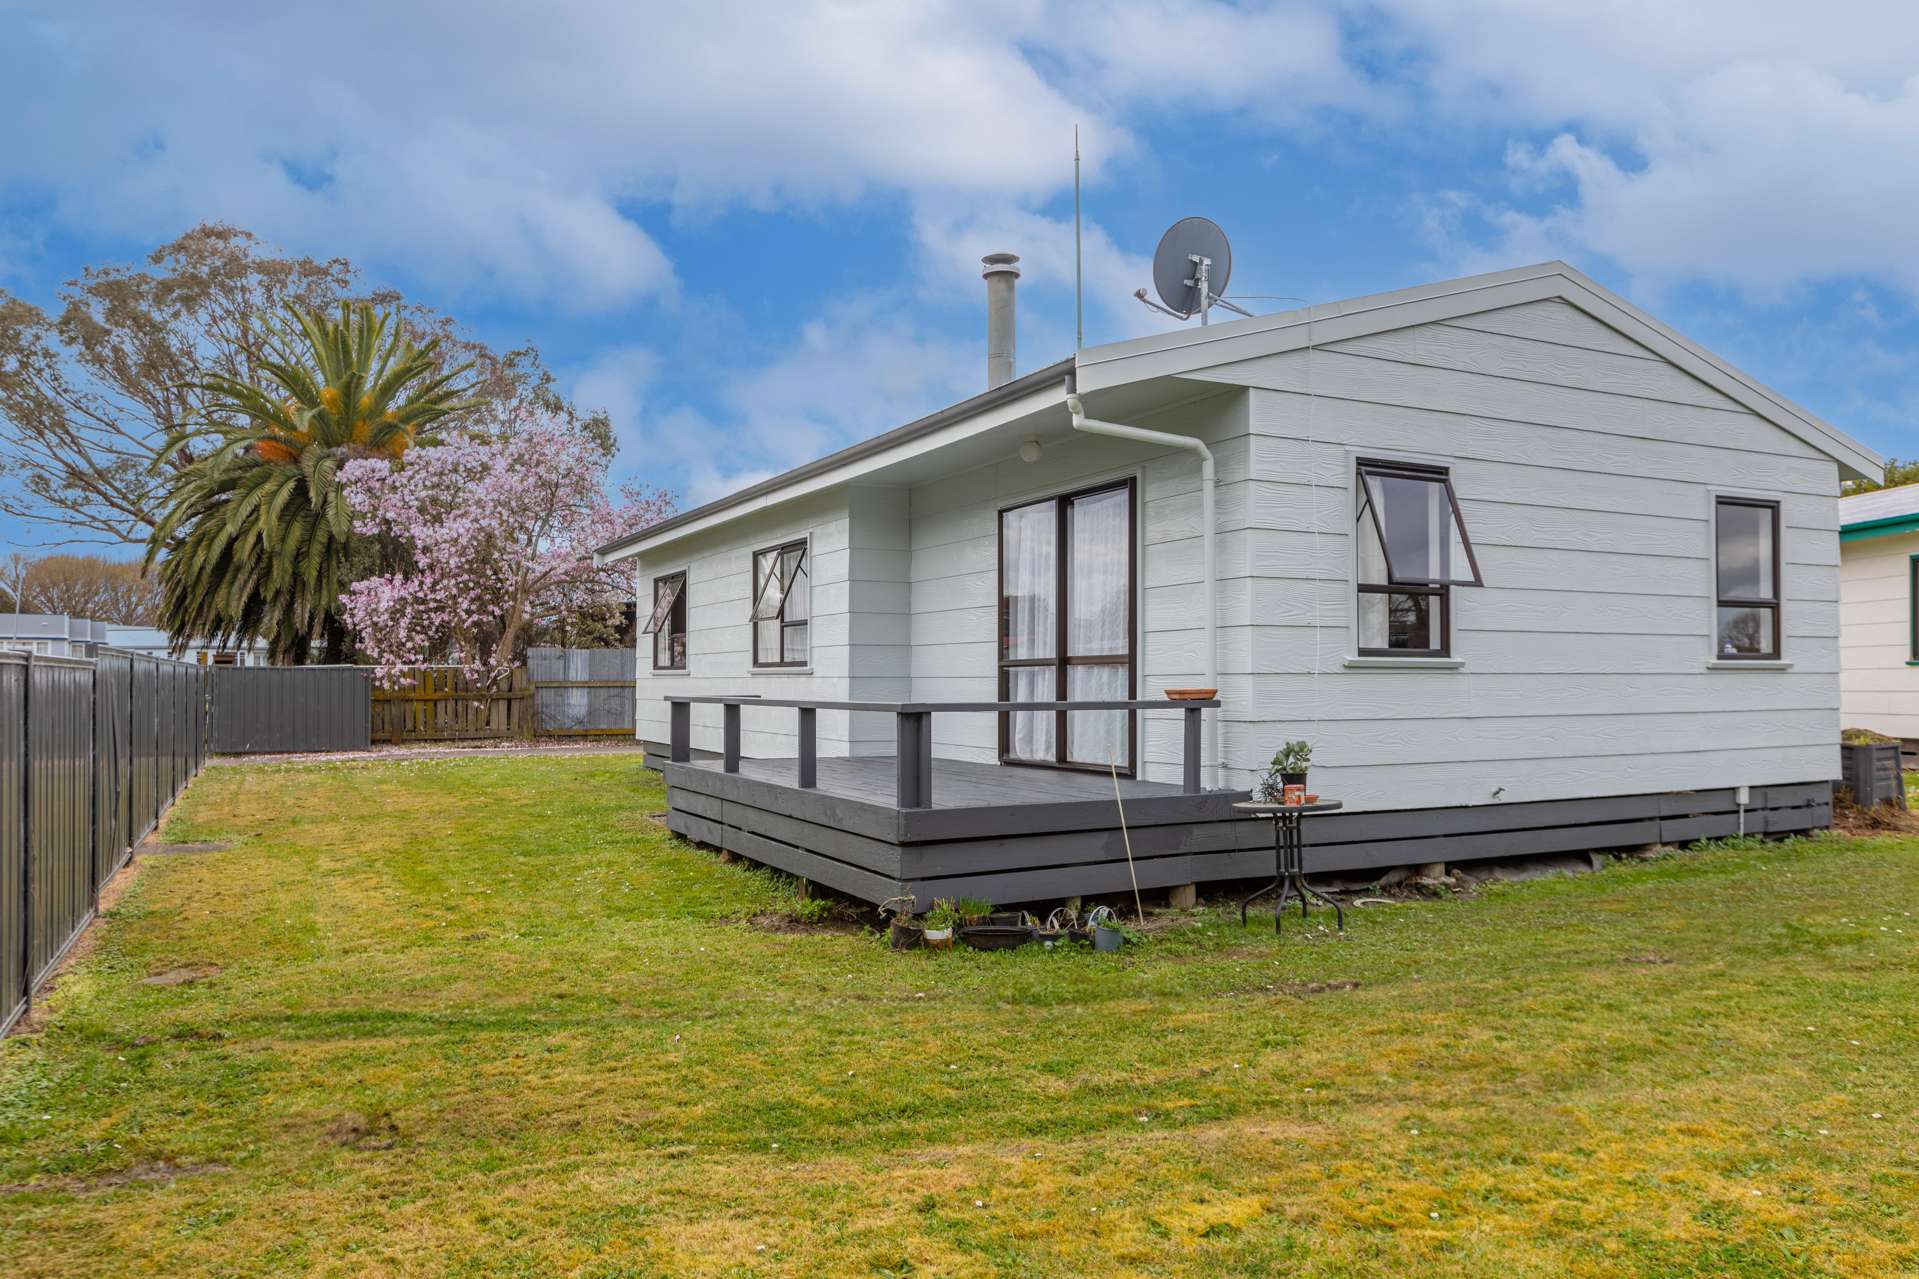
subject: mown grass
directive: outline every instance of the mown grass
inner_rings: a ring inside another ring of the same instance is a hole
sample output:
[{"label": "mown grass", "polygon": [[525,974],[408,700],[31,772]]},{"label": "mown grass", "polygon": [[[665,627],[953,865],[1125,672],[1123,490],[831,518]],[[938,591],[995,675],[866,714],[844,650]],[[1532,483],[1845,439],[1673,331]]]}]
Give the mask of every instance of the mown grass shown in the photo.
[{"label": "mown grass", "polygon": [[[891,954],[861,935],[766,932],[748,919],[794,906],[790,885],[679,844],[644,816],[663,805],[658,784],[629,757],[214,768],[196,782],[170,822],[171,838],[234,840],[231,851],[150,860],[86,960],[62,981],[44,1031],[0,1047],[0,1271],[10,1275],[943,1275],[1892,1276],[1919,1272],[1918,840],[1887,837],[1723,846],[1583,877],[1500,887],[1475,898],[1358,911],[1345,938],[1270,933],[1207,910],[1130,953]],[[193,964],[221,966],[206,980],[156,987],[142,978]]]}]

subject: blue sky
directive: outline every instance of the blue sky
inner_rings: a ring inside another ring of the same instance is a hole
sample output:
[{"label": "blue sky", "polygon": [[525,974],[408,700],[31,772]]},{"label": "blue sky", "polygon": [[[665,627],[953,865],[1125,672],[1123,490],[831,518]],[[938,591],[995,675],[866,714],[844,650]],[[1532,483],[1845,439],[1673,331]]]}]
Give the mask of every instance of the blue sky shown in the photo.
[{"label": "blue sky", "polygon": [[[43,304],[86,263],[133,260],[200,220],[228,220],[293,251],[351,257],[367,277],[444,310],[499,347],[536,342],[582,406],[611,410],[623,444],[618,469],[700,501],[972,393],[983,385],[982,251],[1022,253],[1020,368],[1034,368],[1072,349],[1071,146],[1077,123],[1086,157],[1087,341],[1133,337],[1164,324],[1131,299],[1162,228],[1187,213],[1211,215],[1233,236],[1233,292],[1327,300],[1561,256],[1884,454],[1919,454],[1919,6],[1903,3],[1410,0],[1227,5],[1178,0],[1103,3],[568,5],[418,5],[267,6],[28,3],[0,9],[0,288]],[[0,551],[35,540],[31,530],[0,524]]]}]

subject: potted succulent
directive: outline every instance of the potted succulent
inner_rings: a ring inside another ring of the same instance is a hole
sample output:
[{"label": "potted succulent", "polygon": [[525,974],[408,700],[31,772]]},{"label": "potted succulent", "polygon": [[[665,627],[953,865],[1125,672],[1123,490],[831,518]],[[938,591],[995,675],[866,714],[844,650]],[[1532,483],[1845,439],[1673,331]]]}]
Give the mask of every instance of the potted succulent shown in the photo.
[{"label": "potted succulent", "polygon": [[881,910],[890,915],[889,932],[889,943],[892,950],[905,950],[920,947],[924,938],[924,930],[915,920],[913,912],[914,901],[913,897],[895,897],[882,904]]},{"label": "potted succulent", "polygon": [[1287,799],[1287,788],[1298,787],[1293,793],[1303,799],[1312,749],[1308,741],[1286,741],[1273,757],[1268,771],[1261,782],[1259,798],[1267,803],[1301,802]]},{"label": "potted succulent", "polygon": [[923,943],[928,950],[951,950],[953,943],[954,932],[960,921],[960,915],[951,901],[942,898],[934,901],[924,917]]}]

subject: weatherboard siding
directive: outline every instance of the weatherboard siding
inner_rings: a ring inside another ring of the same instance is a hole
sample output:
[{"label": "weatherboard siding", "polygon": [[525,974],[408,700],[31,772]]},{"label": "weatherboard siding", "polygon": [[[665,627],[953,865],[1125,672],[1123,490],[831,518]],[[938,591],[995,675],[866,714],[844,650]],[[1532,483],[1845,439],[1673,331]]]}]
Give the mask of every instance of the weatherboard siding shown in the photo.
[{"label": "weatherboard siding", "polygon": [[[915,700],[993,700],[997,694],[997,598],[998,512],[1004,507],[1131,476],[1137,481],[1138,696],[1153,697],[1166,687],[1197,684],[1204,670],[1199,647],[1186,633],[1199,627],[1199,463],[1193,453],[1097,436],[1079,435],[1047,440],[1039,460],[1029,464],[1015,457],[912,488],[909,639]],[[1195,434],[1216,453],[1218,525],[1244,538],[1260,504],[1250,491],[1251,447],[1245,396],[1195,386],[1194,395],[1205,400],[1136,419],[1136,425]],[[997,758],[997,723],[994,715],[937,715],[934,720],[934,751],[944,757],[980,761]],[[1142,750],[1142,779],[1179,781],[1181,757],[1148,760]],[[1233,617],[1226,605],[1228,583],[1221,581],[1221,635]],[[1158,718],[1176,726],[1179,717],[1142,715],[1141,728]]]},{"label": "weatherboard siding", "polygon": [[[1224,754],[1243,785],[1279,741],[1302,736],[1315,742],[1314,787],[1360,809],[1502,802],[1820,780],[1836,775],[1839,566],[1834,462],[1565,302],[1537,302],[1205,370],[1197,377],[1250,388],[1253,518],[1241,534],[1222,530],[1223,608],[1243,609],[1246,625],[1223,632]],[[1455,589],[1452,652],[1461,669],[1354,669],[1353,460],[1367,454],[1430,461],[1449,466],[1487,586]],[[1712,670],[1712,515],[1715,490],[1778,498],[1782,507],[1785,670]],[[1171,726],[1148,725],[1147,754],[1158,762],[1178,758]],[[1172,576],[1192,575],[1196,565],[1165,567]]]},{"label": "weatherboard siding", "polygon": [[[687,571],[688,669],[684,674],[652,671],[650,636],[637,645],[636,735],[644,740],[669,740],[667,696],[754,694],[765,697],[847,700],[854,696],[852,606],[857,594],[851,579],[855,559],[851,542],[848,491],[812,495],[674,542],[636,559],[637,599],[650,602],[654,577],[683,570]],[[807,536],[812,570],[811,666],[801,671],[755,671],[751,662],[752,555],[758,549]],[[793,711],[749,710],[742,717],[742,752],[754,756],[790,756],[796,753],[796,723]],[[817,727],[821,754],[847,754],[854,737],[847,713],[820,712]],[[694,706],[692,744],[696,749],[718,751],[721,745],[721,707]]]},{"label": "weatherboard siding", "polygon": [[1919,739],[1919,668],[1908,664],[1911,654],[1911,559],[1919,553],[1919,533],[1861,539],[1843,544],[1840,570],[1841,632],[1839,641],[1842,719],[1845,726],[1867,728],[1904,738]]}]

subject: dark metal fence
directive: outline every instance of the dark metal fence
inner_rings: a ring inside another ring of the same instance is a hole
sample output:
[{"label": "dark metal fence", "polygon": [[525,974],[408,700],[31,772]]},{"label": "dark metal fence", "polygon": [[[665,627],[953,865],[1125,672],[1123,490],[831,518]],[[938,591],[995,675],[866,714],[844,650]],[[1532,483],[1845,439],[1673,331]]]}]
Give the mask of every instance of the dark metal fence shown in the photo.
[{"label": "dark metal fence", "polygon": [[153,830],[164,810],[205,763],[206,669],[151,656],[105,651],[91,661],[0,652],[0,1032],[11,1025],[96,912],[100,887],[131,856],[131,848]]},{"label": "dark metal fence", "polygon": [[635,729],[635,649],[581,649],[534,645],[527,650],[527,667],[534,693],[535,731],[544,735],[606,735],[633,736]]},{"label": "dark metal fence", "polygon": [[370,744],[371,714],[371,669],[351,666],[263,667],[218,666],[211,668],[211,750],[220,753],[311,752],[367,749]]}]

